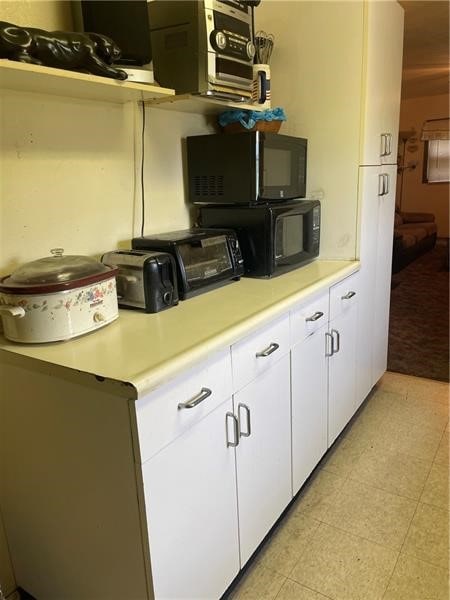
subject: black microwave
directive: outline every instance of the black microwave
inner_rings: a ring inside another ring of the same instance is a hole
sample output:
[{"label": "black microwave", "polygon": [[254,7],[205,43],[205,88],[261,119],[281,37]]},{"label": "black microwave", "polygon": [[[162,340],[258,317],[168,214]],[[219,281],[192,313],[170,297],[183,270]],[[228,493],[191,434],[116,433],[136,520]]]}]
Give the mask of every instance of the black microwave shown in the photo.
[{"label": "black microwave", "polygon": [[187,137],[187,158],[189,189],[189,201],[195,204],[243,204],[250,205],[306,197],[307,139],[277,134],[255,131],[230,134],[217,134]]},{"label": "black microwave", "polygon": [[236,232],[244,261],[245,275],[252,277],[269,277],[276,276],[296,268],[309,262],[319,255],[320,235],[320,202],[316,200],[302,200],[280,204],[271,204],[251,206],[238,205],[231,207],[207,206],[199,208],[202,227],[230,227]]}]

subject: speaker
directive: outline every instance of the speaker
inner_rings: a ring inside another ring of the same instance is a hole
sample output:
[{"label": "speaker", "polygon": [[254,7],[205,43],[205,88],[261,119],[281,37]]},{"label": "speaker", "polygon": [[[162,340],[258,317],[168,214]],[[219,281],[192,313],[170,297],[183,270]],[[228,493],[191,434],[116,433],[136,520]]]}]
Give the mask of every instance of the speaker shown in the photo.
[{"label": "speaker", "polygon": [[141,66],[150,63],[152,57],[150,37],[150,30],[147,0],[77,0],[71,3],[75,27],[80,31],[100,33],[113,39],[122,51],[121,59],[116,64]]}]

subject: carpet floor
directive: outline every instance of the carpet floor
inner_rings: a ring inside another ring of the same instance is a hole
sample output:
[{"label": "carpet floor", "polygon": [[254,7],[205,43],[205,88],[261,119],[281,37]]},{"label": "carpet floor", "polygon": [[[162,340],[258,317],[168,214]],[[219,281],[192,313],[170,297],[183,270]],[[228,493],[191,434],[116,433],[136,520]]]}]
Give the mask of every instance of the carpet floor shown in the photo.
[{"label": "carpet floor", "polygon": [[449,382],[449,272],[445,265],[447,249],[444,245],[438,245],[433,249],[392,277],[388,361],[388,370],[405,374]]}]

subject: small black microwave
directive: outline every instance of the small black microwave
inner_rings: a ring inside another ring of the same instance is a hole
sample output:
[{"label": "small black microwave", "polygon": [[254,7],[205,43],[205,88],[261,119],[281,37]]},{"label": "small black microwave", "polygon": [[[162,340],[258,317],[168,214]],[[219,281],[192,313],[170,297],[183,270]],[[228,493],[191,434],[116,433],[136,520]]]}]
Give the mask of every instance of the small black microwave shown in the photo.
[{"label": "small black microwave", "polygon": [[309,262],[319,255],[320,237],[320,202],[316,200],[302,200],[291,202],[251,206],[206,206],[199,208],[202,227],[224,227],[231,228],[236,232],[244,261],[245,275],[252,277],[273,277],[294,269]]},{"label": "small black microwave", "polygon": [[250,205],[306,197],[307,139],[277,134],[255,131],[230,134],[217,134],[187,137],[187,158],[189,189],[189,201],[195,204],[243,204]]}]

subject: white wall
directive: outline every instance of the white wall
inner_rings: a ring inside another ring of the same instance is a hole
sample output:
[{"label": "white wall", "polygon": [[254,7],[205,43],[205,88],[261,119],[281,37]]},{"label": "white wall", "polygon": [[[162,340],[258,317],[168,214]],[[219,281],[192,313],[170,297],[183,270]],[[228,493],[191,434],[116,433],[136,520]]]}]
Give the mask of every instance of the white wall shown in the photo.
[{"label": "white wall", "polygon": [[0,4],[0,19],[20,26],[27,26],[47,29],[48,30],[72,30],[71,4],[69,1],[53,0],[3,0]]},{"label": "white wall", "polygon": [[[70,100],[49,96],[4,93],[1,120],[1,212],[0,237],[1,273],[9,272],[23,262],[47,255],[52,247],[64,247],[67,253],[96,255],[119,246],[128,247],[132,237],[139,234],[141,225],[141,203],[140,170],[142,113],[140,107]],[[182,162],[182,140],[186,135],[207,132],[203,117],[175,112],[146,109],[144,181],[146,212],[145,233],[185,228],[190,225],[189,208],[185,202]]]},{"label": "white wall", "polygon": [[[113,105],[43,96],[5,92],[1,118],[0,275],[8,273],[23,262],[47,255],[51,248],[61,246],[69,253],[97,255],[116,247],[125,247],[140,230],[141,203],[139,173],[141,116],[139,107]],[[308,194],[322,200],[321,258],[355,258],[356,208],[362,54],[362,2],[298,2],[265,0],[256,10],[256,25],[274,33],[276,37],[272,65],[273,105],[285,107],[289,119],[280,132],[307,137],[309,141],[308,172]],[[145,141],[145,163],[146,233],[187,227],[191,224],[193,211],[185,202],[182,139],[187,135],[211,131],[202,116],[148,108]],[[20,24],[48,28],[71,27],[66,2],[32,2],[5,2],[0,5],[0,18]]]},{"label": "white wall", "polygon": [[[139,234],[141,226],[141,204],[140,171],[142,113],[140,107],[133,104],[119,105],[3,91],[0,100],[0,157],[0,276],[9,273],[21,263],[47,255],[52,247],[63,247],[67,253],[97,255],[117,247],[129,247],[132,236]],[[147,108],[145,136],[145,233],[185,228],[191,224],[190,208],[185,201],[183,170],[182,140],[186,135],[206,133],[211,130],[202,116]],[[49,2],[13,3],[0,4],[0,17],[16,23],[55,28],[58,15],[64,24],[67,3]],[[49,24],[42,18],[47,13]]]},{"label": "white wall", "polygon": [[272,106],[282,106],[288,116],[279,132],[308,138],[307,195],[320,198],[322,206],[321,258],[352,259],[356,254],[357,194],[360,133],[361,99],[363,56],[363,3],[358,1],[351,2],[264,0],[255,11],[255,27],[275,34],[275,43],[271,63]]},{"label": "white wall", "polygon": [[[424,121],[431,119],[447,118],[449,114],[449,94],[431,96],[421,97],[402,100],[400,118],[400,131],[408,131],[414,128],[417,133],[416,138],[406,143],[406,165],[410,162],[417,163],[417,167],[413,170],[405,170],[403,177],[403,190],[401,196],[401,211],[431,212],[435,215],[439,237],[449,237],[449,183],[426,184],[422,182],[423,172],[424,148],[425,143],[419,139]],[[401,176],[398,176],[397,191],[397,205],[400,205]],[[399,152],[403,152],[403,143],[399,147]]]}]

